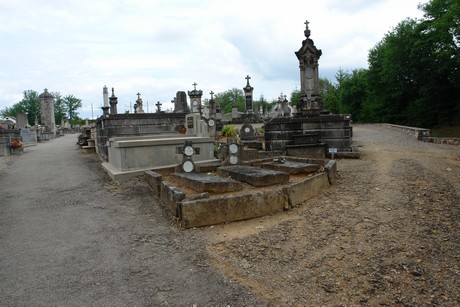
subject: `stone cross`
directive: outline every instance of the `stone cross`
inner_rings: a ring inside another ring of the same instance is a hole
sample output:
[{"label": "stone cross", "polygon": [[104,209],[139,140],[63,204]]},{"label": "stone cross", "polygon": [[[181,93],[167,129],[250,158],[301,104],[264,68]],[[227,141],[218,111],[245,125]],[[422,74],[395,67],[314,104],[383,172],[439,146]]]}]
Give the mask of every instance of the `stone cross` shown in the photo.
[{"label": "stone cross", "polygon": [[157,107],[157,113],[160,113],[161,111],[161,105],[162,105],[159,101],[155,104]]},{"label": "stone cross", "polygon": [[251,78],[248,74],[245,78],[247,81],[247,86],[249,86],[249,81]]},{"label": "stone cross", "polygon": [[197,83],[195,81],[192,85],[194,86],[194,90],[196,90],[196,87]]},{"label": "stone cross", "polygon": [[214,92],[212,91],[210,93],[211,97],[211,101],[213,98]]},{"label": "stone cross", "polygon": [[142,95],[138,92],[136,95],[138,96],[138,99],[140,99],[140,95]]}]

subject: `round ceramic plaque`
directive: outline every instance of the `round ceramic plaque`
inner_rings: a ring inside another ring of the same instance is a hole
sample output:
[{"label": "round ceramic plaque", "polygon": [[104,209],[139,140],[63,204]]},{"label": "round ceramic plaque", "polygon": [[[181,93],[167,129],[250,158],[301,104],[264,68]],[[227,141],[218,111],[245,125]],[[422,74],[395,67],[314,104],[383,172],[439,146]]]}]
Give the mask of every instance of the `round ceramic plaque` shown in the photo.
[{"label": "round ceramic plaque", "polygon": [[250,132],[250,128],[248,127],[246,127],[245,130],[246,133],[249,133]]},{"label": "round ceramic plaque", "polygon": [[208,121],[208,125],[211,127],[213,127],[215,125],[215,121],[213,119],[209,119]]},{"label": "round ceramic plaque", "polygon": [[238,163],[238,159],[237,156],[235,156],[231,155],[229,159],[230,164],[234,165]]},{"label": "round ceramic plaque", "polygon": [[194,151],[192,147],[190,146],[186,146],[184,149],[184,153],[186,156],[190,156],[189,157],[193,155]]},{"label": "round ceramic plaque", "polygon": [[231,154],[233,154],[237,153],[238,149],[238,146],[236,144],[232,144],[229,146],[229,150]]},{"label": "round ceramic plaque", "polygon": [[193,163],[190,161],[185,161],[182,166],[183,170],[188,173],[193,171],[194,167]]}]

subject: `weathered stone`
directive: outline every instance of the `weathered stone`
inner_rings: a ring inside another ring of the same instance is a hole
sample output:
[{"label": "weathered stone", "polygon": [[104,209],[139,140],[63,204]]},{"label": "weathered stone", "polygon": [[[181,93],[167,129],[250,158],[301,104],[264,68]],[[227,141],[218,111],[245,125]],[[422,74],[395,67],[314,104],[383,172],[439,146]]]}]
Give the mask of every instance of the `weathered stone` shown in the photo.
[{"label": "weathered stone", "polygon": [[202,192],[221,193],[242,190],[243,188],[242,183],[231,179],[214,176],[201,173],[174,173],[173,175],[180,179],[181,186],[187,187],[192,189],[198,192]]},{"label": "weathered stone", "polygon": [[325,168],[324,168],[328,178],[329,183],[332,185],[335,181],[337,174],[337,164],[335,160],[331,160],[326,164]]},{"label": "weathered stone", "polygon": [[288,200],[286,195],[279,189],[266,192],[257,192],[248,194],[232,196],[228,196],[190,201],[183,201],[180,208],[182,221],[182,226],[186,228],[210,225],[259,217],[283,211],[288,205]]},{"label": "weathered stone", "polygon": [[325,173],[321,173],[314,176],[305,179],[305,180],[288,185],[283,188],[284,193],[288,196],[289,203],[292,208],[299,205],[318,194],[323,190],[329,187],[329,184],[327,176]]},{"label": "weathered stone", "polygon": [[160,198],[161,192],[161,188],[162,176],[158,173],[151,171],[146,171],[144,174],[145,179],[151,188],[152,188],[154,196]]},{"label": "weathered stone", "polygon": [[326,152],[326,144],[322,143],[318,143],[320,144],[314,144],[292,145],[287,145],[285,146],[287,151],[288,156],[306,157],[315,158],[325,158]]},{"label": "weathered stone", "polygon": [[161,186],[160,200],[161,199],[167,209],[175,216],[179,216],[179,212],[178,205],[180,202],[186,198],[186,195],[178,188],[172,185],[170,182],[166,181],[162,181]]},{"label": "weathered stone", "polygon": [[244,182],[257,187],[268,186],[278,184],[283,184],[289,182],[289,174],[283,172],[242,165],[236,165],[234,166],[220,167],[216,170],[218,174],[223,177],[227,177],[228,176],[236,180]]},{"label": "weathered stone", "polygon": [[268,169],[270,169],[280,171],[291,174],[302,174],[314,172],[318,171],[320,167],[320,165],[316,164],[311,164],[299,162],[291,161],[285,161],[284,163],[274,162],[270,162],[262,163],[262,167]]}]

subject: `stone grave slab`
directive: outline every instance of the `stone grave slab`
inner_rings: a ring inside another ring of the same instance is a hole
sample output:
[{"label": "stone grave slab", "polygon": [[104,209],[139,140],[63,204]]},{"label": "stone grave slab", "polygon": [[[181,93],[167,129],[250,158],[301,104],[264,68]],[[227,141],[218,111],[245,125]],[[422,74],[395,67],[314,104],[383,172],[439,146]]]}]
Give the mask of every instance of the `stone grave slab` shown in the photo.
[{"label": "stone grave slab", "polygon": [[217,170],[218,175],[225,177],[230,177],[238,181],[245,182],[253,186],[258,187],[269,186],[279,184],[284,184],[288,182],[290,177],[288,173],[280,171],[261,168],[241,165],[233,165],[235,166],[219,167]]},{"label": "stone grave slab", "polygon": [[181,185],[192,189],[195,191],[200,192],[222,193],[227,192],[238,191],[243,189],[242,183],[231,179],[217,176],[209,175],[201,173],[172,173],[175,177],[179,178]]},{"label": "stone grave slab", "polygon": [[289,174],[305,174],[315,172],[319,170],[321,165],[292,161],[284,161],[284,163],[277,162],[273,161],[274,162],[270,162],[262,163],[262,167],[268,169],[280,171],[285,172]]}]

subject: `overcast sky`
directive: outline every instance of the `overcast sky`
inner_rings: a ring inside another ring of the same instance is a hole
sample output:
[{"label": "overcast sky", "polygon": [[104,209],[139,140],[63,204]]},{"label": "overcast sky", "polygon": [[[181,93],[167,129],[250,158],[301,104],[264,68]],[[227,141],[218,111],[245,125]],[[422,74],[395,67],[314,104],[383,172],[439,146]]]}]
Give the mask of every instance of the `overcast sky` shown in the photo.
[{"label": "overcast sky", "polygon": [[102,114],[102,87],[115,88],[115,95],[119,98],[118,111],[123,112],[131,107],[137,98],[136,93],[140,92],[144,102],[144,110],[153,112],[157,101],[163,103],[162,109],[172,108],[171,101],[178,91],[192,91],[194,81],[204,94],[203,99],[210,98],[210,91],[217,93],[234,88],[243,88],[246,84],[245,76],[250,74],[255,100],[262,95],[269,101],[278,97],[281,92],[289,96],[293,89],[300,88],[298,61],[294,53],[301,47],[306,20],[310,21],[311,38],[323,53],[319,62],[320,77],[336,82],[334,77],[339,68],[349,71],[358,68],[367,68],[367,52],[401,21],[406,18],[421,18],[423,13],[416,7],[423,0],[285,0],[281,1],[221,0],[77,0],[0,0],[0,110],[20,101],[25,90],[34,90],[41,94],[44,88],[82,99],[83,108],[78,111],[82,118],[96,118]]}]

